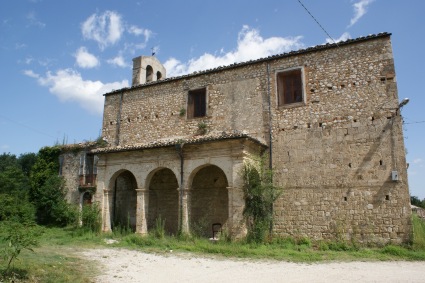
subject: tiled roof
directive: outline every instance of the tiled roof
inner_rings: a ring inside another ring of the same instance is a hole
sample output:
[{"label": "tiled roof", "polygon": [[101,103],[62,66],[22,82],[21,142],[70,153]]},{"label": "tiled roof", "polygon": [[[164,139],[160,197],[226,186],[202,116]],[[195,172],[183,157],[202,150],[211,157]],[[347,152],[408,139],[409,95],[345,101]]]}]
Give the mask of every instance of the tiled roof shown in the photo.
[{"label": "tiled roof", "polygon": [[159,140],[147,143],[131,145],[123,146],[116,146],[100,148],[93,149],[91,152],[96,154],[129,151],[137,150],[158,148],[176,146],[174,145],[183,144],[187,145],[194,144],[199,144],[209,142],[219,141],[233,139],[242,139],[244,138],[252,141],[264,147],[268,147],[265,143],[245,133],[236,132],[230,133],[223,132],[219,134],[214,134],[199,136],[195,136],[188,138],[179,138]]},{"label": "tiled roof", "polygon": [[336,43],[329,43],[306,48],[298,50],[270,56],[262,58],[239,63],[234,63],[227,66],[222,66],[211,69],[196,72],[180,76],[167,78],[162,80],[149,82],[144,84],[134,86],[120,89],[112,91],[103,95],[107,96],[111,94],[120,93],[124,90],[134,89],[145,86],[158,84],[165,83],[170,81],[202,75],[209,73],[216,72],[224,70],[252,64],[262,62],[303,54],[342,46],[360,42],[372,39],[380,38],[384,37],[391,36],[391,33],[383,32],[384,33],[372,34],[367,36],[359,37],[355,39],[350,39]]}]

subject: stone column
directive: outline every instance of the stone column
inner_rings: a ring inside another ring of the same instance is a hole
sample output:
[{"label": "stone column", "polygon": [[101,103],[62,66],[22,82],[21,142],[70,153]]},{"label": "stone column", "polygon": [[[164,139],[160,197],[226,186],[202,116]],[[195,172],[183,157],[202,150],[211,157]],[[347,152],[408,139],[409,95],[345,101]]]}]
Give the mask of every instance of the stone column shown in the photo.
[{"label": "stone column", "polygon": [[147,217],[146,219],[148,208],[148,202],[149,192],[147,189],[141,188],[140,189],[136,189],[137,194],[137,198],[136,219],[136,233],[143,234],[141,235],[145,235],[148,233],[147,224]]},{"label": "stone column", "polygon": [[245,205],[244,194],[242,188],[237,187],[233,186],[234,187],[227,187],[229,194],[229,227],[230,233],[233,238],[239,239],[245,236],[247,232],[246,228],[246,224],[244,221],[243,212]]},{"label": "stone column", "polygon": [[228,216],[227,227],[228,231],[232,236],[233,224],[233,217],[234,213],[233,204],[233,192],[232,187],[226,187],[228,195]]},{"label": "stone column", "polygon": [[104,232],[108,232],[112,231],[111,226],[111,215],[110,210],[112,206],[113,197],[112,196],[112,190],[104,189],[103,192],[103,216],[102,231]]},{"label": "stone column", "polygon": [[186,188],[187,189],[182,189],[178,188],[180,200],[181,200],[180,208],[181,210],[179,215],[181,216],[180,222],[181,224],[181,232],[185,234],[190,234],[189,216],[190,204],[190,190]]}]

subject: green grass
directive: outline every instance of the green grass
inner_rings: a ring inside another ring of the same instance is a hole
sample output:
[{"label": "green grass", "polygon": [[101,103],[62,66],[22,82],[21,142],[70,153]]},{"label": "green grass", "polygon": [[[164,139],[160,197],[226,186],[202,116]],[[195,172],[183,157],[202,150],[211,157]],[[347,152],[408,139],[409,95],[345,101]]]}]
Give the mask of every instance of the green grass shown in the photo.
[{"label": "green grass", "polygon": [[[95,234],[86,230],[69,228],[62,229],[56,228],[45,228],[44,232],[39,241],[40,245],[33,252],[25,250],[20,254],[13,267],[13,273],[5,276],[5,270],[6,262],[0,257],[0,282],[28,282],[92,282],[91,278],[98,273],[95,263],[79,257],[77,253],[83,249],[96,248],[125,248],[152,253],[187,253],[235,258],[266,259],[282,260],[298,262],[341,261],[351,261],[360,260],[364,261],[425,260],[425,222],[413,215],[412,221],[414,232],[414,237],[411,244],[402,246],[394,245],[387,245],[383,247],[363,247],[344,242],[315,242],[305,238],[278,238],[268,243],[260,244],[249,243],[243,240],[235,242],[221,241],[213,243],[206,239],[191,237],[157,237],[153,234],[145,237],[136,234],[118,233]],[[117,243],[109,245],[105,243],[105,239],[116,239]],[[6,243],[0,241],[0,251]]]}]

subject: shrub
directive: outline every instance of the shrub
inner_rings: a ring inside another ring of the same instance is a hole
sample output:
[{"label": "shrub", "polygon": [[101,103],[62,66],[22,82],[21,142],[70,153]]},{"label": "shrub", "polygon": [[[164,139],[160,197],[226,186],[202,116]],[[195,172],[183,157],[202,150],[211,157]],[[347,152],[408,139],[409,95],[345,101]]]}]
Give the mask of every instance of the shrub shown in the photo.
[{"label": "shrub", "polygon": [[100,208],[98,203],[94,203],[90,205],[84,205],[82,209],[81,215],[82,225],[83,228],[95,233],[99,233],[101,229],[101,225]]},{"label": "shrub", "polygon": [[18,258],[22,250],[26,249],[32,251],[32,248],[38,246],[38,239],[41,234],[41,230],[37,226],[32,223],[28,223],[12,222],[7,221],[2,223],[1,227],[3,232],[1,238],[6,241],[7,245],[1,252],[2,256],[6,260],[7,264],[6,271],[6,275],[8,275],[10,271],[14,261]]},{"label": "shrub", "polygon": [[273,204],[282,193],[282,189],[273,185],[273,173],[271,169],[267,169],[265,165],[265,161],[268,157],[254,157],[253,160],[245,161],[241,174],[242,175],[245,206],[243,213],[247,221],[248,232],[247,237],[248,241],[259,242],[264,242],[266,238],[269,229],[272,225],[273,215]]}]

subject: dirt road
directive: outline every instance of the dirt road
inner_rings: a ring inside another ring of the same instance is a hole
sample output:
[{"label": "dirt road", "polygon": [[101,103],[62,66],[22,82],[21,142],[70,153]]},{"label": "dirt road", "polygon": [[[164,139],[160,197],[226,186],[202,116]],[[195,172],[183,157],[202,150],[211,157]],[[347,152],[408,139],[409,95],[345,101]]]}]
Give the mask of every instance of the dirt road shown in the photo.
[{"label": "dirt road", "polygon": [[82,256],[87,259],[97,261],[102,274],[95,278],[95,282],[107,283],[122,282],[209,282],[241,282],[245,283],[256,282],[393,282],[425,282],[425,262],[406,262],[402,261],[390,262],[330,262],[309,264],[262,260],[207,258],[186,254],[175,254],[171,252],[163,255],[158,255],[122,249],[92,249],[83,251]]}]

